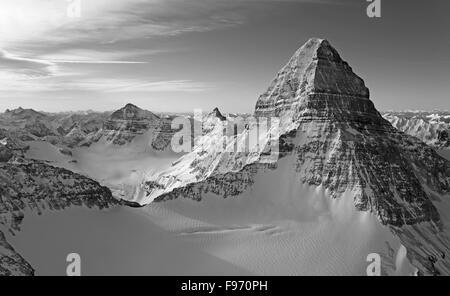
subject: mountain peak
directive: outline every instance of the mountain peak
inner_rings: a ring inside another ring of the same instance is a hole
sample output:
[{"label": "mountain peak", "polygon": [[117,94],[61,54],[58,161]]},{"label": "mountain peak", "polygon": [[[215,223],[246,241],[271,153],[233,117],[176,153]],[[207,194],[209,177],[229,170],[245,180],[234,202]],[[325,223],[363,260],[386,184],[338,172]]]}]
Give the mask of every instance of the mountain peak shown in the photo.
[{"label": "mountain peak", "polygon": [[[290,112],[292,116],[297,117],[306,109],[312,106],[308,103],[317,99],[317,94],[322,94],[330,104],[336,104],[336,98],[343,100],[342,102],[352,108],[351,102],[363,100],[368,102],[369,96],[369,91],[360,77],[355,74],[347,62],[343,61],[337,51],[327,40],[318,38],[311,38],[299,49],[295,53],[288,62],[278,73],[270,85],[267,91],[261,95],[257,102],[255,113],[256,116],[279,116],[283,113]],[[316,103],[316,107],[325,107],[327,102]],[[377,113],[375,108],[368,106],[373,116]]]},{"label": "mountain peak", "polygon": [[7,109],[5,112],[6,115],[10,116],[15,119],[33,119],[46,117],[46,115],[36,111],[33,109],[25,109],[21,107],[16,108],[18,109],[12,109],[14,110]]},{"label": "mountain peak", "polygon": [[222,121],[225,121],[226,119],[226,117],[222,115],[222,114],[218,108],[217,107],[213,109],[212,114],[213,115],[218,118]]},{"label": "mountain peak", "polygon": [[131,109],[141,109],[135,105],[131,103],[127,103],[124,108]]},{"label": "mountain peak", "polygon": [[159,120],[159,117],[150,111],[142,109],[135,105],[130,103],[128,103],[122,108],[116,111],[111,115],[111,119],[126,120]]}]

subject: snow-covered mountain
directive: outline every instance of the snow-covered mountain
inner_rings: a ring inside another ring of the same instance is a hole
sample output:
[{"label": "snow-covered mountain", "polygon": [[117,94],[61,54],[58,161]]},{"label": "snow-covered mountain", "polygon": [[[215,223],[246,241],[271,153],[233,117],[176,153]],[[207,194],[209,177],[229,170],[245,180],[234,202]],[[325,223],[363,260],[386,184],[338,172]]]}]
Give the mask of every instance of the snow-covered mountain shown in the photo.
[{"label": "snow-covered mountain", "polygon": [[101,128],[108,113],[101,113],[89,112],[84,114],[74,113],[64,114],[54,113],[56,114],[38,112],[32,109],[27,109],[19,108],[14,110],[8,110],[4,113],[0,114],[0,128],[5,129],[19,139],[25,141],[33,141],[40,140],[55,144],[71,147],[78,145],[80,141],[85,139],[80,139],[80,132],[74,135],[75,131],[80,131],[82,136],[88,136],[95,133]]},{"label": "snow-covered mountain", "polygon": [[6,112],[0,115],[0,127],[8,130],[13,131],[23,140],[31,140],[36,138],[55,135],[50,123],[50,118],[45,114],[36,111],[32,109],[24,109],[20,107],[18,109],[10,110],[6,110]]},{"label": "snow-covered mountain", "polygon": [[[46,210],[61,210],[73,206],[97,207],[101,209],[120,204],[121,202],[113,198],[109,189],[88,178],[65,169],[52,166],[43,162],[24,158],[25,153],[29,147],[7,131],[0,129],[0,226],[13,233],[19,230],[26,213],[31,211],[40,214]],[[0,230],[0,275],[34,275],[34,270],[14,249],[11,245],[7,243],[4,235]]]},{"label": "snow-covered mountain", "polygon": [[[181,198],[191,199],[199,201],[217,196],[237,199],[256,194],[253,199],[286,206],[286,210],[292,210],[292,205],[300,202],[299,215],[312,216],[316,219],[327,217],[335,218],[334,213],[340,212],[339,204],[351,201],[354,211],[371,213],[406,248],[408,261],[414,265],[420,274],[450,274],[450,258],[445,255],[450,253],[450,205],[450,162],[440,157],[434,150],[418,139],[400,132],[381,116],[369,98],[369,91],[361,78],[357,76],[327,40],[313,38],[300,48],[277,75],[266,92],[258,99],[254,113],[255,119],[247,122],[243,131],[237,135],[227,135],[224,130],[227,119],[221,124],[215,124],[206,135],[197,140],[194,151],[182,157],[166,170],[150,176],[129,199],[142,205]],[[314,217],[319,199],[312,192],[322,190],[328,199],[320,216]],[[384,270],[386,274],[395,274],[397,266],[389,266],[385,261]],[[352,223],[363,225],[364,217],[353,213],[358,218]],[[345,242],[340,241],[341,247],[345,250]],[[341,218],[332,223],[342,223]],[[236,147],[247,147],[243,151]],[[312,188],[305,191],[298,188]]]},{"label": "snow-covered mountain", "polygon": [[175,115],[162,118],[151,112],[140,108],[132,104],[128,104],[122,108],[113,112],[43,113],[30,109],[19,108],[14,110],[8,110],[0,115],[0,127],[7,130],[23,141],[44,141],[63,148],[88,147],[97,142],[103,141],[111,145],[123,146],[131,143],[137,138],[145,137],[151,148],[157,151],[162,151],[167,149],[176,130],[171,130],[171,123]]},{"label": "snow-covered mountain", "polygon": [[[126,146],[135,141],[142,142],[144,138],[147,146],[155,151],[163,151],[169,149],[172,137],[176,131],[171,129],[171,123],[172,117],[168,117],[162,118],[158,116],[150,111],[142,109],[132,104],[127,105],[111,114],[104,122],[101,128],[96,133],[86,135],[86,139],[78,144],[82,146],[89,146],[98,142],[103,142],[109,145]],[[83,137],[82,132],[77,130],[76,133],[79,137]]]},{"label": "snow-covered mountain", "polygon": [[103,131],[106,141],[112,142],[113,144],[122,145],[129,143],[136,137],[144,134],[151,129],[157,131],[160,127],[161,122],[160,118],[151,112],[140,108],[132,104],[128,104],[124,107],[114,112],[103,125]]},{"label": "snow-covered mountain", "polygon": [[36,111],[32,109],[25,109],[21,107],[18,108],[13,110],[6,110],[4,114],[4,117],[9,117],[10,119],[19,120],[25,120],[29,121],[38,119],[42,119],[48,116],[44,114]]},{"label": "snow-covered mountain", "polygon": [[443,149],[450,148],[450,112],[446,111],[417,111],[413,112],[409,111],[400,112],[391,111],[383,113],[383,117],[389,121],[392,125],[401,131],[418,138],[429,145],[438,149]]}]

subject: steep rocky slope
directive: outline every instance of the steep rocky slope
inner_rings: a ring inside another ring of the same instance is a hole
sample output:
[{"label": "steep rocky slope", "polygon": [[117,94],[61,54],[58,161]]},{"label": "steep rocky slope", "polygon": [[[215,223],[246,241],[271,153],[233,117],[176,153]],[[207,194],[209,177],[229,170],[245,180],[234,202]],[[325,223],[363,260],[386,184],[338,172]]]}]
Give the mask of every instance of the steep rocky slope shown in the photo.
[{"label": "steep rocky slope", "polygon": [[45,114],[36,111],[32,109],[24,109],[20,107],[20,108],[12,110],[6,110],[6,112],[0,115],[0,127],[13,131],[17,132],[20,136],[22,140],[26,140],[36,138],[55,135],[50,124],[50,118]]},{"label": "steep rocky slope", "polygon": [[142,135],[150,129],[157,130],[160,126],[160,118],[151,112],[146,110],[141,109],[136,106],[128,103],[124,108],[118,110],[111,115],[108,120],[104,123],[103,130],[106,140],[118,145],[123,145],[132,141],[137,136]]},{"label": "steep rocky slope", "polygon": [[114,112],[105,120],[101,129],[95,134],[84,135],[82,130],[76,129],[70,132],[80,138],[85,137],[85,140],[80,142],[79,145],[84,146],[89,146],[97,142],[103,141],[106,143],[120,146],[124,146],[129,144],[138,138],[147,138],[149,147],[157,151],[163,151],[169,147],[173,134],[177,131],[171,129],[171,122],[172,118],[162,118],[149,111],[140,108],[132,104],[127,104],[126,106]]},{"label": "steep rocky slope", "polygon": [[65,169],[55,167],[36,161],[19,158],[15,158],[5,163],[0,163],[0,194],[1,198],[0,203],[0,223],[14,230],[19,230],[21,221],[24,217],[24,212],[29,209],[35,211],[40,214],[46,209],[53,210],[60,210],[73,205],[102,208],[119,203],[112,196],[110,191],[105,187],[100,186],[98,183],[86,177],[74,173]]},{"label": "steep rocky slope", "polygon": [[[408,259],[424,274],[450,274],[450,260],[444,255],[450,252],[449,230],[446,219],[442,214],[446,209],[450,191],[450,163],[441,157],[432,149],[417,139],[400,132],[390,125],[375,108],[363,80],[355,74],[350,67],[327,41],[319,39],[311,39],[295,53],[288,63],[278,74],[266,92],[258,99],[255,112],[255,119],[247,123],[245,130],[237,136],[227,136],[223,131],[223,126],[218,125],[198,141],[194,151],[184,156],[167,170],[152,176],[143,185],[131,199],[144,205],[156,201],[162,201],[181,197],[200,200],[210,192],[224,197],[237,196],[251,189],[256,177],[269,170],[277,170],[279,158],[287,157],[292,160],[286,169],[288,174],[297,176],[297,183],[326,189],[330,198],[339,199],[349,193],[353,198],[354,207],[360,211],[367,211],[377,216],[380,222],[397,235],[408,250]],[[236,150],[242,143],[247,149]]]},{"label": "steep rocky slope", "polygon": [[15,134],[3,129],[0,129],[0,156],[0,162],[5,162],[12,158],[13,155],[23,156],[26,151],[30,148],[23,142],[16,137]]},{"label": "steep rocky slope", "polygon": [[4,235],[0,230],[0,276],[30,276],[34,275],[34,271],[30,264],[25,261],[14,249],[6,240]]},{"label": "steep rocky slope", "polygon": [[[71,206],[80,206],[95,207],[100,209],[117,205],[121,203],[112,197],[111,190],[88,178],[64,169],[54,167],[38,161],[29,160],[22,157],[24,148],[20,145],[20,141],[9,135],[0,142],[0,152],[2,156],[0,160],[0,226],[12,233],[19,231],[21,223],[27,212],[31,211],[41,214],[46,210],[61,210]],[[4,235],[0,231],[0,275],[32,275],[34,272],[30,265],[7,243]],[[8,135],[4,131],[2,135]]]}]

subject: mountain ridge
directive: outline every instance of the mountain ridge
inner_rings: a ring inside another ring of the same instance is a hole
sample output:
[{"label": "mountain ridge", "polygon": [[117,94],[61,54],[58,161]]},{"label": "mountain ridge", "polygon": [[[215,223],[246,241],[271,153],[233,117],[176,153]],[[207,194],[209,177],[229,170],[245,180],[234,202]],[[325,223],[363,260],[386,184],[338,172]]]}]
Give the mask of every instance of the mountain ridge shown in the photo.
[{"label": "mountain ridge", "polygon": [[[337,199],[349,192],[353,195],[355,209],[368,212],[378,217],[380,223],[396,230],[410,252],[411,260],[423,273],[450,273],[450,266],[446,259],[430,264],[427,253],[421,254],[414,246],[406,241],[412,237],[401,229],[423,225],[431,237],[440,237],[445,243],[427,248],[430,253],[449,252],[448,227],[443,225],[434,196],[444,196],[450,194],[450,163],[425,144],[396,130],[375,108],[363,80],[354,73],[348,63],[343,61],[335,49],[325,40],[313,38],[300,48],[278,74],[267,90],[257,101],[255,112],[256,118],[271,117],[279,118],[279,127],[271,127],[258,142],[265,148],[256,153],[224,152],[220,143],[231,140],[222,134],[222,127],[212,131],[200,139],[194,151],[184,156],[167,170],[149,177],[132,200],[143,205],[182,197],[199,201],[209,192],[224,197],[235,197],[252,188],[257,175],[269,170],[277,170],[278,159],[291,155],[292,163],[288,169],[298,178],[296,182],[310,186],[321,187],[328,191],[330,198]],[[280,144],[273,158],[264,158],[274,149],[270,145],[273,128],[279,128]],[[230,142],[235,144],[247,140],[254,130],[259,128],[257,124],[250,127]]]}]

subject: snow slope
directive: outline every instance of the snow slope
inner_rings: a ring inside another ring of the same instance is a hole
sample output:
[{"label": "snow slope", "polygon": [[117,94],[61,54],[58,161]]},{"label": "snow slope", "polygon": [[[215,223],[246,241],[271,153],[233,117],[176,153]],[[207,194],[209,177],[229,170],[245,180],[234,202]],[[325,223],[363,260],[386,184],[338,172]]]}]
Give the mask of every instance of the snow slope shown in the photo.
[{"label": "snow slope", "polygon": [[164,229],[178,235],[179,239],[191,242],[212,255],[259,275],[366,275],[367,259],[368,254],[377,253],[382,256],[382,274],[387,275],[411,275],[415,270],[406,259],[406,253],[399,240],[370,213],[355,211],[351,194],[346,194],[342,199],[331,199],[323,188],[308,187],[295,181],[298,176],[292,175],[289,169],[292,157],[281,160],[277,171],[268,171],[258,175],[252,189],[239,196],[227,199],[213,194],[207,194],[200,203],[189,199],[178,199],[150,205],[144,208],[150,220]]}]

